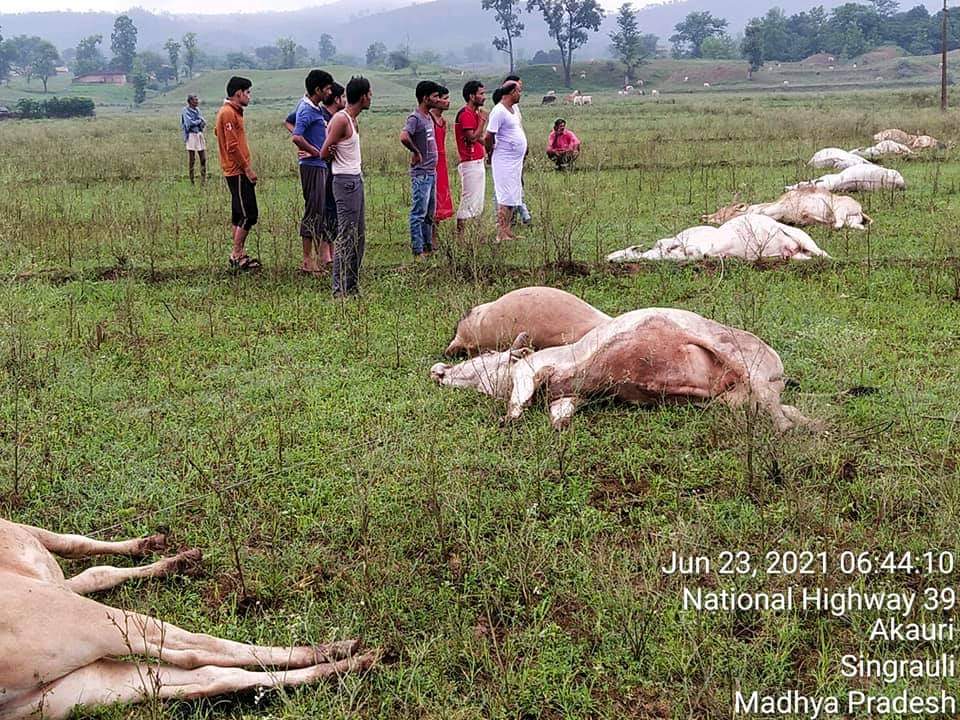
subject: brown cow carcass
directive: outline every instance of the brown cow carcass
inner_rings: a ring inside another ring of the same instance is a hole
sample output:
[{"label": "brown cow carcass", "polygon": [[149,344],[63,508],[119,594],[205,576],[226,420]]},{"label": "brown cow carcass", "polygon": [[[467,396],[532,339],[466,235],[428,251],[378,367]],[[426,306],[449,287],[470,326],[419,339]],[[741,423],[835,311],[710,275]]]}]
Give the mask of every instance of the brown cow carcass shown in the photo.
[{"label": "brown cow carcass", "polygon": [[853,198],[835,194],[824,188],[811,186],[787,191],[774,202],[754,204],[737,203],[718,209],[715,213],[701,216],[702,221],[712,224],[720,225],[735,217],[747,214],[762,214],[784,224],[796,226],[824,225],[838,229],[845,227],[864,230],[873,220],[863,212],[861,204]]},{"label": "brown cow carcass", "polygon": [[526,345],[526,337],[521,334],[507,351],[486,353],[456,365],[437,363],[431,369],[431,378],[442,386],[471,388],[508,402],[507,420],[518,419],[540,390],[545,394],[553,427],[564,427],[579,406],[591,397],[612,397],[645,405],[691,402],[702,404],[717,401],[733,407],[747,406],[765,412],[779,431],[811,423],[796,408],[781,403],[780,396],[785,387],[784,370],[779,354],[751,333],[717,323],[687,310],[651,308],[629,312],[595,328],[574,344],[535,351]]},{"label": "brown cow carcass", "polygon": [[446,356],[473,355],[482,352],[507,348],[518,334],[526,332],[534,349],[538,349],[575,342],[599,324],[609,321],[610,317],[574,295],[552,287],[532,286],[511,291],[494,301],[476,306],[463,315],[445,352]]}]

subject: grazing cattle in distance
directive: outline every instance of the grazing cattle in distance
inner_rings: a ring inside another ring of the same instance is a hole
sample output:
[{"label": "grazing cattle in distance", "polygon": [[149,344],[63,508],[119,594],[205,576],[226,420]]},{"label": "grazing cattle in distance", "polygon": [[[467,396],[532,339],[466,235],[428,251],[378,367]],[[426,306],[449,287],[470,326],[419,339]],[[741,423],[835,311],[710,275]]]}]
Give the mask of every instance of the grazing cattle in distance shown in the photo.
[{"label": "grazing cattle in distance", "polygon": [[557,98],[555,90],[549,90],[542,98],[542,105],[551,104],[556,102]]},{"label": "grazing cattle in distance", "polygon": [[747,214],[761,214],[788,225],[801,226],[818,224],[825,225],[838,229],[845,227],[862,230],[873,220],[864,213],[861,204],[853,198],[834,194],[824,188],[816,187],[806,187],[786,192],[774,202],[749,205],[744,203],[735,203],[720,209],[713,214],[700,216],[702,221],[712,224],[722,224],[735,217]]},{"label": "grazing cattle in distance", "polygon": [[704,82],[703,85],[704,88],[710,88],[711,86],[709,82]]},{"label": "grazing cattle in distance", "polygon": [[575,106],[580,105],[580,106],[587,105],[592,105],[592,96],[588,95],[579,95],[573,99],[573,103]]},{"label": "grazing cattle in distance", "polygon": [[842,170],[855,165],[866,164],[868,161],[864,158],[851,152],[838,148],[825,148],[816,152],[808,162],[808,165],[819,168],[830,168]]},{"label": "grazing cattle in distance", "polygon": [[883,140],[870,147],[864,148],[858,148],[851,151],[854,154],[869,160],[877,159],[888,155],[905,156],[909,156],[914,154],[912,150],[906,145],[892,140]]},{"label": "grazing cattle in distance", "polygon": [[786,191],[803,187],[818,186],[837,192],[868,191],[887,189],[905,189],[906,185],[904,178],[898,171],[878,166],[871,163],[866,163],[845,169],[839,173],[825,175],[813,181],[805,181],[785,187]]},{"label": "grazing cattle in distance", "polygon": [[609,316],[572,294],[550,287],[533,286],[510,291],[494,301],[476,306],[462,316],[455,330],[454,336],[445,351],[446,356],[473,355],[481,352],[506,349],[519,333],[526,332],[533,347],[537,349],[575,342],[596,326],[610,320]]},{"label": "grazing cattle in distance", "polygon": [[[310,683],[371,667],[376,660],[374,652],[356,656],[359,642],[352,640],[317,646],[287,647],[256,646],[189,632],[152,617],[117,609],[82,596],[113,587],[128,579],[165,576],[200,560],[200,550],[190,550],[145,566],[125,568],[104,566],[91,568],[67,580],[52,554],[73,558],[110,554],[140,556],[164,549],[164,535],[117,542],[104,542],[76,535],[62,535],[0,518],[0,650],[0,719],[41,718],[59,720],[71,716],[76,708],[92,709],[104,705],[142,702],[150,698],[197,698],[256,688]],[[150,661],[135,661],[129,656],[143,656]]]},{"label": "grazing cattle in distance", "polygon": [[817,257],[830,258],[828,254],[819,248],[809,235],[802,230],[785,225],[761,214],[746,214],[732,218],[718,228],[707,226],[698,226],[682,231],[673,237],[658,240],[651,249],[644,251],[641,246],[633,246],[607,255],[607,261],[615,263],[627,263],[645,260],[663,260],[678,261],[699,260],[706,257],[733,258],[755,261],[764,258],[807,260]]},{"label": "grazing cattle in distance", "polygon": [[580,91],[576,89],[564,97],[564,102],[571,102],[576,103],[576,98],[580,96]]},{"label": "grazing cattle in distance", "polygon": [[651,90],[651,96],[659,96],[659,91],[660,90],[655,89]]},{"label": "grazing cattle in distance", "polygon": [[753,334],[721,324],[685,310],[665,308],[649,308],[626,313],[592,330],[574,344],[535,351],[527,346],[527,337],[521,333],[507,351],[487,353],[453,366],[439,362],[430,369],[431,378],[443,387],[470,388],[508,402],[506,420],[517,420],[540,390],[545,395],[552,427],[559,429],[568,425],[573,414],[587,399],[607,396],[642,405],[719,402],[734,408],[745,407],[768,414],[778,432],[812,423],[793,406],[782,404],[780,396],[785,387],[784,367],[778,354]]}]

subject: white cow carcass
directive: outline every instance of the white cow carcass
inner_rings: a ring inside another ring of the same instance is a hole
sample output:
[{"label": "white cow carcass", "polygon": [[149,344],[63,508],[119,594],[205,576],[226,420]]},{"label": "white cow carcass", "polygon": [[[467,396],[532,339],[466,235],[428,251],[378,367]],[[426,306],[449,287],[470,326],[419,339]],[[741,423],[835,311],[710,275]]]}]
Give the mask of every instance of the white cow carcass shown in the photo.
[{"label": "white cow carcass", "polygon": [[796,408],[782,403],[780,397],[786,385],[783,363],[776,351],[750,332],[721,324],[688,311],[669,308],[650,308],[628,312],[590,331],[574,344],[535,351],[526,346],[526,336],[520,333],[509,350],[489,352],[455,365],[436,363],[429,369],[432,380],[441,386],[472,389],[507,402],[506,420],[518,420],[540,391],[548,405],[551,425],[557,429],[567,426],[579,406],[593,397],[610,397],[642,405],[719,402],[731,407],[766,413],[778,431],[814,424]]},{"label": "white cow carcass", "polygon": [[609,262],[618,263],[637,262],[643,260],[670,260],[674,261],[697,260],[707,257],[736,258],[753,261],[763,258],[774,258],[807,260],[816,256],[830,258],[828,254],[819,248],[809,235],[802,230],[778,222],[763,214],[746,214],[731,219],[718,228],[707,226],[697,226],[683,231],[674,237],[658,240],[650,250],[643,251],[641,246],[633,246],[606,256]]},{"label": "white cow carcass", "polygon": [[738,203],[721,208],[713,214],[701,216],[702,221],[714,224],[721,224],[741,215],[752,214],[764,215],[784,224],[796,226],[824,225],[838,229],[845,227],[862,230],[873,220],[863,212],[861,204],[853,198],[835,194],[824,188],[812,186],[788,191],[774,202],[749,205],[742,203]]},{"label": "white cow carcass", "polygon": [[814,186],[821,187],[834,192],[870,191],[886,189],[905,189],[906,185],[904,178],[898,171],[868,163],[847,168],[839,173],[825,175],[815,180],[802,182],[785,187],[786,190],[793,190],[798,188]]},{"label": "white cow carcass", "polygon": [[819,168],[830,168],[842,170],[853,166],[867,163],[868,161],[864,158],[840,148],[831,147],[822,149],[816,152],[807,163],[808,165]]},{"label": "white cow carcass", "polygon": [[887,140],[891,140],[908,146],[914,136],[900,129],[894,128],[892,129],[887,129],[874,134],[873,138],[875,142],[879,142]]},{"label": "white cow carcass", "polygon": [[852,153],[868,160],[872,160],[891,155],[900,156],[909,156],[914,154],[912,150],[907,145],[891,140],[883,140],[870,147],[853,149]]}]

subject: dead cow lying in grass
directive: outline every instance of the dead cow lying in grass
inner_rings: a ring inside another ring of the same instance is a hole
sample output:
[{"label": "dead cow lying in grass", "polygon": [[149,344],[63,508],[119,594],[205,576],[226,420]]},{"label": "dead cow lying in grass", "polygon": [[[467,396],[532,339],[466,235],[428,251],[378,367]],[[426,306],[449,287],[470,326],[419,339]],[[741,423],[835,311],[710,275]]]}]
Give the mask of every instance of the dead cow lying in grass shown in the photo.
[{"label": "dead cow lying in grass", "polygon": [[743,330],[728,327],[685,310],[653,308],[629,312],[597,327],[574,344],[535,351],[528,346],[526,336],[521,334],[508,351],[487,353],[453,366],[437,362],[430,370],[432,379],[443,386],[473,389],[508,402],[507,420],[518,419],[540,389],[545,394],[553,427],[565,427],[578,407],[590,397],[612,397],[639,404],[722,402],[733,407],[749,406],[767,413],[779,431],[810,423],[796,408],[779,402],[785,384],[783,363],[777,353],[755,336]]},{"label": "dead cow lying in grass", "polygon": [[784,190],[793,190],[798,188],[815,186],[836,192],[872,191],[888,189],[905,189],[906,185],[904,178],[898,171],[869,163],[848,168],[839,173],[825,175],[815,180],[802,182],[792,185],[786,186]]},{"label": "dead cow lying in grass", "polygon": [[912,150],[929,149],[946,149],[946,144],[928,135],[914,135],[898,129],[888,129],[876,133],[873,137],[874,141],[878,143],[889,140],[899,143],[906,146]]},{"label": "dead cow lying in grass", "polygon": [[846,227],[862,230],[873,220],[864,213],[861,204],[853,198],[834,194],[825,188],[815,187],[805,187],[786,192],[774,202],[755,204],[735,203],[724,207],[711,214],[701,216],[701,220],[710,224],[722,224],[735,217],[750,214],[764,215],[782,223],[795,226],[824,225],[839,229]]},{"label": "dead cow lying in grass", "polygon": [[609,321],[610,317],[574,295],[555,288],[535,286],[511,291],[494,301],[476,306],[466,313],[458,323],[455,333],[445,352],[446,356],[474,355],[480,352],[506,349],[521,331],[526,333],[532,346],[536,349],[574,343],[599,324]]},{"label": "dead cow lying in grass", "polygon": [[[374,662],[375,654],[354,655],[359,643],[353,640],[312,647],[262,647],[191,633],[157,619],[104,605],[81,596],[116,586],[127,579],[164,576],[200,559],[200,551],[193,550],[144,566],[131,568],[95,567],[67,580],[51,553],[72,558],[109,554],[140,556],[164,548],[164,536],[107,543],[80,536],[58,534],[0,519],[0,717],[4,720],[33,717],[55,720],[68,717],[75,708],[139,702],[152,698],[198,698],[253,688],[311,683],[349,671],[368,669]],[[148,663],[118,659],[132,654],[154,659]],[[247,667],[280,669],[269,672],[243,670]]]},{"label": "dead cow lying in grass", "polygon": [[721,227],[697,226],[683,231],[674,237],[658,240],[651,249],[644,251],[641,246],[634,246],[609,254],[606,260],[616,263],[638,262],[644,260],[671,260],[675,261],[696,260],[707,257],[736,258],[753,261],[763,258],[774,258],[808,260],[816,256],[829,258],[828,254],[819,248],[809,235],[802,230],[785,225],[761,214],[745,214],[727,221]]}]

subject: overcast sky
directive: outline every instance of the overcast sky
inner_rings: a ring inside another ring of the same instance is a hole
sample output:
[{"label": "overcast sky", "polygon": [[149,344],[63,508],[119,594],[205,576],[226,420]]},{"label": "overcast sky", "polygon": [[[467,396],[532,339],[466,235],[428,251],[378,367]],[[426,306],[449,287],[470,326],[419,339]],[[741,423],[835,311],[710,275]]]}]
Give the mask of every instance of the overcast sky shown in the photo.
[{"label": "overcast sky", "polygon": [[[226,13],[297,10],[326,3],[322,0],[245,0],[241,6],[234,0],[171,0],[146,0],[137,4],[153,12],[219,14]],[[118,13],[130,9],[130,2],[121,0],[3,0],[0,4],[4,13],[56,11],[103,11]],[[599,0],[606,9],[615,9],[622,0]],[[640,7],[658,0],[634,0],[634,7]],[[384,1],[384,5],[393,4]]]}]

